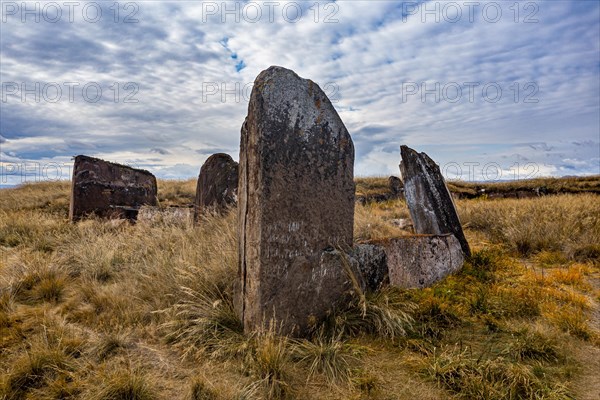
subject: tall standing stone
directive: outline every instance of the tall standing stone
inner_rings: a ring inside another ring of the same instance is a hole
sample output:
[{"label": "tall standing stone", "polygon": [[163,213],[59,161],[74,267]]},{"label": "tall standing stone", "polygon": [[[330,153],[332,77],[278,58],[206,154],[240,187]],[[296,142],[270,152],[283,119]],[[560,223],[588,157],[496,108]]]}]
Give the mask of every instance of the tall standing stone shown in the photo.
[{"label": "tall standing stone", "polygon": [[335,246],[351,247],[353,239],[354,193],[353,171],[354,149],[351,137],[327,96],[313,81],[301,78],[292,71],[281,67],[271,67],[259,74],[254,83],[246,118],[241,133],[239,195],[239,289],[236,304],[246,330],[258,329],[273,318],[285,333],[303,334],[310,325],[324,316],[343,296],[348,287],[348,281],[344,266],[351,264],[342,261],[332,262],[330,253],[323,253]]},{"label": "tall standing stone", "polygon": [[138,209],[144,205],[156,206],[157,202],[157,184],[155,176],[149,172],[87,156],[80,155],[75,157],[72,181],[71,198],[69,217],[71,221],[76,221],[88,215],[96,215],[103,218],[122,218],[135,219]]},{"label": "tall standing stone", "polygon": [[201,214],[207,210],[211,210],[219,212],[226,210],[227,208],[236,204],[237,200],[238,172],[238,163],[233,160],[228,154],[218,153],[210,156],[205,162],[201,168],[198,179],[194,207],[194,220],[197,222]]},{"label": "tall standing stone", "polygon": [[400,169],[404,186],[404,193],[416,233],[441,235],[451,233],[457,238],[465,255],[470,255],[470,249],[466,239],[451,195],[446,185],[438,165],[425,153],[418,153],[414,150],[406,146],[401,146],[401,160]]}]

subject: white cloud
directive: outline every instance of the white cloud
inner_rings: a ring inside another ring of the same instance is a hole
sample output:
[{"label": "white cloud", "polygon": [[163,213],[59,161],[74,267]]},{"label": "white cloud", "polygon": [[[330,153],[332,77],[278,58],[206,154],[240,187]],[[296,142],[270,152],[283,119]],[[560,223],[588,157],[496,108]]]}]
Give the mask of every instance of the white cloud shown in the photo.
[{"label": "white cloud", "polygon": [[[242,88],[269,65],[283,65],[318,83],[340,101],[334,103],[354,138],[357,149],[356,175],[397,174],[400,143],[428,152],[437,162],[469,162],[475,160],[499,163],[504,170],[524,158],[540,164],[540,174],[598,173],[600,114],[597,29],[597,3],[582,5],[566,1],[538,2],[538,23],[523,23],[528,2],[521,2],[518,24],[508,3],[501,3],[504,17],[497,23],[486,22],[479,8],[471,24],[463,4],[463,17],[457,23],[435,22],[430,14],[424,24],[420,12],[402,19],[402,5],[393,1],[339,1],[335,3],[281,2],[275,9],[275,22],[269,22],[264,2],[257,2],[264,13],[257,24],[229,14],[223,24],[221,2],[214,2],[220,11],[205,18],[210,2],[138,2],[137,24],[113,23],[111,10],[105,9],[107,18],[93,25],[80,18],[73,23],[24,23],[12,16],[2,26],[2,82],[59,82],[99,83],[103,90],[102,101],[89,104],[76,89],[74,102],[65,101],[66,92],[58,103],[22,101],[18,96],[9,96],[3,106],[1,125],[2,162],[12,152],[11,160],[67,160],[80,152],[120,162],[137,162],[163,177],[192,177],[212,151],[225,151],[237,158],[240,128],[246,113],[247,100],[226,92],[225,102],[221,102],[222,89]],[[455,103],[442,99],[436,104],[431,93],[423,103],[421,93],[405,96],[413,82],[450,90],[460,85],[463,96]],[[496,104],[485,100],[480,89],[490,82],[502,89],[502,97]],[[291,16],[296,3],[302,6],[302,16],[297,23],[288,22],[281,12],[287,6]],[[137,103],[124,103],[127,81],[138,85]],[[553,151],[540,152],[522,143],[545,143]],[[464,83],[468,82],[479,82],[471,103]],[[570,142],[588,142],[586,153]],[[236,72],[236,65],[243,61],[246,67]],[[524,103],[527,95],[538,103]],[[340,22],[324,23],[327,16]],[[217,87],[218,93],[202,92]],[[115,91],[114,82],[119,83],[119,95]]]}]

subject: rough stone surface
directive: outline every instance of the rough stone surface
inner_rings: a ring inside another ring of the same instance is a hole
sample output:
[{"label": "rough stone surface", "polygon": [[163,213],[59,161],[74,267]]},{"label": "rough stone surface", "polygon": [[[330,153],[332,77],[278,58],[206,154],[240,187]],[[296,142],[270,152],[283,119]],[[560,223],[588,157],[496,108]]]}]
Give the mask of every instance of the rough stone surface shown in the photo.
[{"label": "rough stone surface", "polygon": [[389,280],[386,254],[383,247],[371,244],[358,244],[354,246],[352,253],[352,258],[358,262],[358,266],[367,291],[374,292],[389,284]]},{"label": "rough stone surface", "polygon": [[451,233],[458,239],[465,255],[470,255],[470,249],[463,232],[462,227],[451,196],[438,165],[425,153],[418,153],[406,146],[401,146],[401,154],[402,160],[400,168],[404,185],[404,193],[416,233],[421,234],[435,234],[439,235]]},{"label": "rough stone surface", "polygon": [[459,242],[453,234],[445,235],[415,235],[399,237],[378,242],[385,250],[389,272],[390,285],[406,288],[423,288],[431,285],[461,268],[464,261],[464,255]]},{"label": "rough stone surface", "polygon": [[238,172],[238,163],[233,160],[228,154],[218,153],[210,156],[202,166],[198,177],[194,209],[194,220],[197,222],[202,213],[209,210],[221,212],[236,204],[237,200]]},{"label": "rough stone surface", "polygon": [[301,78],[292,71],[279,67],[269,67],[256,78],[249,103],[248,114],[241,131],[239,191],[239,286],[236,290],[236,306],[246,330],[258,329],[271,319],[275,319],[284,333],[303,334],[313,321],[322,318],[331,308],[333,299],[342,296],[347,289],[339,283],[341,275],[340,267],[334,270],[321,262],[321,255],[327,248],[351,248],[353,240],[354,188],[353,175],[354,147],[349,133],[326,95],[314,82]]},{"label": "rough stone surface", "polygon": [[157,187],[156,178],[150,172],[82,155],[75,157],[73,173],[69,217],[72,221],[76,221],[88,215],[96,215],[103,218],[121,218],[136,219],[138,210],[142,205],[157,205]]}]

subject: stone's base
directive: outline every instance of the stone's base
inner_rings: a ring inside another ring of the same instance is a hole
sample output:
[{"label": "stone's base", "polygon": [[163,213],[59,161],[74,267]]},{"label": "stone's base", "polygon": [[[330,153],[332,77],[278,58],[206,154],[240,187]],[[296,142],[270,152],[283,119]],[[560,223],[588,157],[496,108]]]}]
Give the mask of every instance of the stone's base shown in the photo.
[{"label": "stone's base", "polygon": [[[275,319],[279,333],[297,337],[305,337],[312,331],[314,327],[330,315],[337,307],[345,308],[352,298],[365,291],[365,283],[359,269],[358,261],[348,254],[335,250],[328,250],[321,253],[317,263],[311,265],[303,256],[296,259],[286,278],[272,288],[273,297],[264,300],[266,305],[260,319],[254,322],[253,328],[257,330],[268,329],[270,323]],[[240,298],[234,299],[236,306],[240,306]]]},{"label": "stone's base", "polygon": [[380,288],[389,284],[388,269],[384,247],[371,244],[356,244],[352,251],[352,258],[357,261],[361,276],[364,281],[366,291],[371,292],[379,290]]},{"label": "stone's base", "polygon": [[405,288],[422,288],[430,286],[460,269],[464,262],[464,255],[459,241],[453,234],[445,235],[413,235],[389,239],[377,243],[383,247],[386,254],[390,285]]}]

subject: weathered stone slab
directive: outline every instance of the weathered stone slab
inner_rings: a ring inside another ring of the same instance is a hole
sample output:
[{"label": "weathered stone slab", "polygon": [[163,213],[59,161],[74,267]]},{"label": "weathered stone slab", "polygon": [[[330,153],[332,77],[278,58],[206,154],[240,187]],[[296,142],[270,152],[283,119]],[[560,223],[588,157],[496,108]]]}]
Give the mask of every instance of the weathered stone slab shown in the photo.
[{"label": "weathered stone slab", "polygon": [[450,274],[459,270],[464,262],[464,255],[459,242],[454,235],[413,235],[399,237],[376,242],[385,249],[390,285],[406,288],[422,288],[430,286]]},{"label": "weathered stone slab", "polygon": [[[314,82],[301,78],[292,71],[281,67],[269,67],[256,78],[249,103],[248,114],[241,131],[239,198],[239,283],[236,305],[246,330],[258,329],[271,319],[275,319],[284,333],[303,334],[314,320],[322,318],[333,305],[331,301],[345,292],[346,288],[338,283],[343,276],[344,271],[327,267],[320,259],[325,249],[337,247],[351,248],[353,239],[354,197],[353,166],[354,149],[351,137],[327,96]],[[317,287],[328,288],[325,292]]]},{"label": "weathered stone slab", "polygon": [[228,154],[218,153],[210,156],[202,166],[198,177],[194,209],[194,221],[198,221],[203,212],[210,211],[221,212],[236,204],[237,200],[238,172],[238,163],[233,160]]},{"label": "weathered stone slab", "polygon": [[157,205],[157,187],[156,178],[150,172],[82,155],[75,156],[72,182],[71,199],[69,217],[72,221],[76,221],[88,215],[96,215],[103,218],[122,218],[135,219],[137,215],[137,209],[143,205]]},{"label": "weathered stone slab", "polygon": [[365,290],[367,291],[374,292],[389,284],[388,270],[386,253],[383,247],[371,244],[358,244],[354,246],[351,257],[357,261],[361,276],[365,283]]},{"label": "weathered stone slab", "polygon": [[466,239],[453,201],[438,165],[425,153],[418,153],[406,146],[401,146],[401,154],[402,160],[400,168],[404,185],[404,193],[416,233],[421,234],[435,234],[439,235],[451,233],[458,239],[465,255],[470,255],[470,249]]}]

